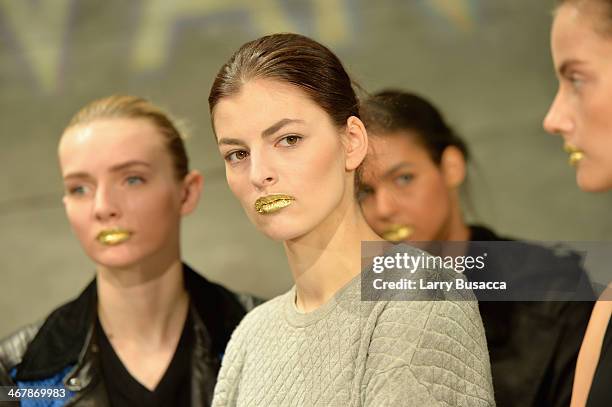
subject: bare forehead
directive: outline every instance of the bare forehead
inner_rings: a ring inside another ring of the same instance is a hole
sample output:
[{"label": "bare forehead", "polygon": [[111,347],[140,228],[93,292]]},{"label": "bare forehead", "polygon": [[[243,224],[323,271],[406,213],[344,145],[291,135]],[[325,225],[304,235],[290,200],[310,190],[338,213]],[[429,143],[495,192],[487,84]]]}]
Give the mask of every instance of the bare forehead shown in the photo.
[{"label": "bare forehead", "polygon": [[97,119],[86,123],[73,126],[67,129],[63,134],[59,142],[60,149],[67,147],[83,146],[91,144],[95,144],[99,146],[106,144],[113,144],[121,142],[132,145],[134,144],[146,146],[159,146],[164,144],[164,136],[151,120],[143,118],[111,118],[107,119]]},{"label": "bare forehead", "polygon": [[307,116],[317,113],[325,112],[298,86],[271,79],[255,79],[244,84],[236,94],[222,98],[213,110],[213,118],[216,131],[222,131],[228,127],[241,127],[247,123],[251,126],[256,123],[262,126],[267,126],[280,118]]},{"label": "bare forehead", "polygon": [[161,157],[166,150],[163,136],[153,123],[145,119],[98,119],[91,122],[69,128],[63,134],[58,147],[58,153],[61,165],[73,164],[79,166],[87,166],[93,163],[109,162],[115,160],[128,160],[133,159],[153,161]]},{"label": "bare forehead", "polygon": [[605,1],[570,1],[560,6],[555,12],[555,16],[552,30],[553,40],[577,43],[581,42],[585,36],[592,37],[597,36],[599,40],[612,40],[612,4],[608,5]]}]

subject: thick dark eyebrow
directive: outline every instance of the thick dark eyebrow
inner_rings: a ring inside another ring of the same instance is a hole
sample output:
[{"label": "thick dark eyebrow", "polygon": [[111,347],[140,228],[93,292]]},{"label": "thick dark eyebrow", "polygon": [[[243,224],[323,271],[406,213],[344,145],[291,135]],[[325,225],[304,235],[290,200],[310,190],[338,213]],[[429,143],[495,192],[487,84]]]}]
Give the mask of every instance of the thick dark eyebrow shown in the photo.
[{"label": "thick dark eyebrow", "polygon": [[263,131],[262,132],[262,137],[267,137],[274,134],[275,133],[285,126],[292,123],[304,123],[304,120],[294,119],[285,118],[280,120],[274,124]]},{"label": "thick dark eyebrow", "polygon": [[405,167],[413,167],[413,164],[405,162],[400,162],[402,163],[397,164],[386,171],[385,172],[383,175],[383,177],[387,177],[391,175],[397,171]]},{"label": "thick dark eyebrow", "polygon": [[[118,172],[131,167],[136,166],[143,166],[151,168],[150,164],[146,162],[137,160],[131,160],[111,167],[110,170],[112,172]],[[70,173],[63,177],[64,179],[77,178],[92,178],[90,174],[86,172],[73,172],[75,173]]]},{"label": "thick dark eyebrow", "polygon": [[[277,132],[285,126],[289,124],[296,123],[304,123],[304,120],[294,119],[285,118],[280,120],[266,129],[262,131],[261,135],[263,138],[271,136]],[[230,145],[247,146],[242,140],[235,138],[222,138],[218,140],[218,145]]]},{"label": "thick dark eyebrow", "polygon": [[218,145],[223,145],[221,144],[229,145],[233,145],[246,146],[244,142],[239,139],[233,138],[222,138],[218,140]]}]

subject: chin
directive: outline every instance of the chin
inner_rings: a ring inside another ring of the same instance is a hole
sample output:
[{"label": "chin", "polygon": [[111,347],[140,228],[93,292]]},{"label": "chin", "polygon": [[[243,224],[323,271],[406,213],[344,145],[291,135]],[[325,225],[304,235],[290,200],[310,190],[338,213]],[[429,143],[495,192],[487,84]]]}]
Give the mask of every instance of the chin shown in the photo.
[{"label": "chin", "polygon": [[130,268],[139,263],[141,259],[139,256],[135,256],[134,253],[122,253],[118,251],[114,251],[116,252],[96,253],[89,256],[95,263],[109,269],[125,269]]},{"label": "chin", "polygon": [[304,234],[303,231],[296,231],[295,228],[268,227],[260,227],[259,230],[270,239],[278,242],[282,242],[298,238]]},{"label": "chin", "polygon": [[307,229],[303,224],[297,225],[292,221],[287,222],[278,218],[276,219],[269,218],[271,219],[256,224],[257,229],[270,239],[278,242],[282,242],[298,238],[306,233]]},{"label": "chin", "polygon": [[576,175],[576,181],[578,186],[582,191],[587,192],[604,192],[612,190],[612,179],[609,177],[602,177],[595,174],[590,174],[583,169],[578,168]]}]

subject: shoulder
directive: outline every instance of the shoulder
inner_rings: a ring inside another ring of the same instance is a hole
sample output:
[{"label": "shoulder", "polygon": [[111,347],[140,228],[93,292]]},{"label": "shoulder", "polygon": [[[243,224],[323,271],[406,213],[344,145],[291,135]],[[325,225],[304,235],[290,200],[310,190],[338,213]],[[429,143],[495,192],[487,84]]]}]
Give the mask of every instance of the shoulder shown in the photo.
[{"label": "shoulder", "polygon": [[[378,316],[369,344],[364,381],[367,398],[386,400],[404,396],[395,389],[404,388],[422,396],[429,403],[455,404],[459,399],[462,406],[494,406],[490,364],[486,340],[476,303],[472,301],[442,301],[395,301],[386,303]],[[385,383],[395,383],[393,387],[382,392],[375,389],[385,389]]]},{"label": "shoulder", "polygon": [[37,334],[42,326],[43,322],[41,322],[30,324],[23,327],[1,340],[0,341],[0,366],[5,369],[7,373],[13,368],[20,363],[30,344]]},{"label": "shoulder", "polygon": [[251,331],[254,329],[265,329],[266,326],[279,320],[282,316],[283,308],[292,292],[292,291],[280,295],[272,299],[257,306],[245,316],[238,326],[234,335],[240,335]]},{"label": "shoulder", "polygon": [[86,342],[92,319],[95,314],[95,280],[85,288],[77,298],[62,305],[52,311],[43,321],[26,326],[0,342],[0,363],[4,369],[19,380],[24,381],[36,380],[47,377],[51,373],[60,371],[77,360]]},{"label": "shoulder", "polygon": [[228,345],[226,355],[224,359],[229,355],[231,360],[240,359],[237,355],[247,352],[252,338],[260,335],[261,332],[273,331],[278,329],[277,325],[283,320],[282,314],[284,305],[289,293],[285,293],[270,300],[256,307],[243,318],[231,335]]},{"label": "shoulder", "polygon": [[250,345],[253,343],[252,338],[258,336],[263,331],[271,331],[271,326],[282,319],[282,305],[289,293],[286,293],[258,306],[246,315],[239,324],[232,334],[222,359],[222,363],[215,392],[215,403],[225,404],[219,400],[227,400],[231,398],[240,379],[242,369],[245,359],[249,353]]},{"label": "shoulder", "polygon": [[[458,343],[472,347],[482,347],[486,352],[486,342],[478,308],[477,302],[471,301],[430,300],[430,301],[388,301],[379,309],[373,333],[373,340],[383,340],[388,338],[402,342],[410,347],[446,347],[450,349]],[[434,341],[427,344],[428,338]]]}]

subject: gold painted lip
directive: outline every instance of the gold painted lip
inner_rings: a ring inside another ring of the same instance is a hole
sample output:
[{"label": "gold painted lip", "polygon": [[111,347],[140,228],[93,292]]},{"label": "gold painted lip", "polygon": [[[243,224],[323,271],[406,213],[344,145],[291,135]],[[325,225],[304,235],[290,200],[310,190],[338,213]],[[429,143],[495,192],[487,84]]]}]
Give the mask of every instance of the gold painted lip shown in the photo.
[{"label": "gold painted lip", "polygon": [[126,241],[131,237],[132,233],[126,230],[122,229],[113,229],[109,230],[103,230],[97,235],[96,240],[102,244],[110,246],[117,245]]},{"label": "gold painted lip", "polygon": [[254,206],[256,211],[261,214],[270,214],[278,211],[292,204],[295,198],[291,196],[283,194],[273,194],[258,198],[255,202]]},{"label": "gold painted lip", "polygon": [[563,148],[565,152],[569,154],[569,157],[568,161],[569,165],[574,166],[576,166],[584,157],[584,152],[576,147],[569,144],[570,143],[565,143]]},{"label": "gold painted lip", "polygon": [[393,225],[383,232],[382,237],[386,240],[394,242],[402,241],[410,237],[414,233],[414,228],[410,226],[406,225]]}]

